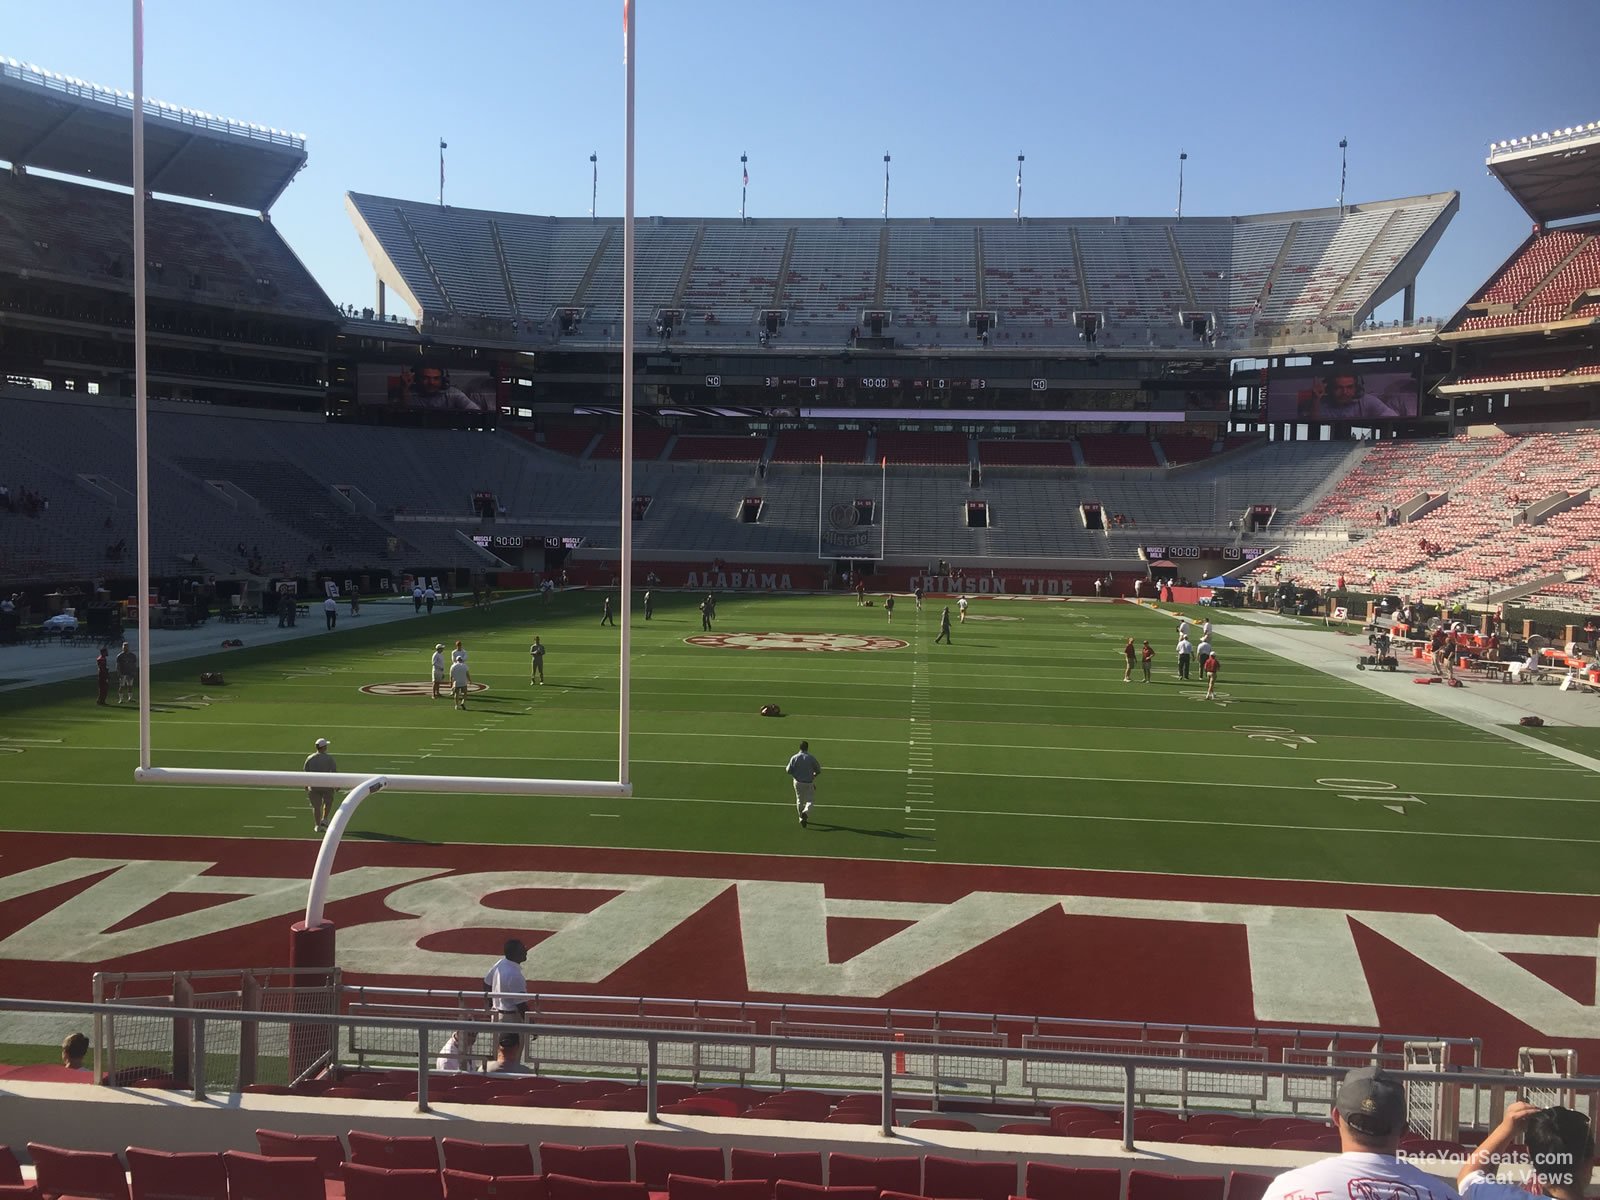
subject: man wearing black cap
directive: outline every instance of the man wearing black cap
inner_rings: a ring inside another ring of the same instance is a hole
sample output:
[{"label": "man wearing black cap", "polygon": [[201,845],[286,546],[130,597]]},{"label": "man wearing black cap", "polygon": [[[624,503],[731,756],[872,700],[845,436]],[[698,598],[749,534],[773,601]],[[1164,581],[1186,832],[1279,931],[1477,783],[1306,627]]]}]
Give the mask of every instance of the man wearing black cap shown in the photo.
[{"label": "man wearing black cap", "polygon": [[[1536,1183],[1538,1194],[1558,1200],[1583,1200],[1592,1170],[1595,1146],[1589,1117],[1574,1110],[1559,1106],[1541,1109],[1519,1100],[1508,1105],[1502,1121],[1468,1157],[1457,1178],[1457,1186],[1464,1200],[1526,1200]],[[1498,1164],[1512,1160],[1511,1147],[1519,1141],[1527,1147],[1527,1162],[1533,1173],[1527,1187],[1494,1178]]]},{"label": "man wearing black cap", "polygon": [[1446,1182],[1397,1157],[1400,1140],[1406,1130],[1406,1101],[1403,1083],[1378,1067],[1349,1071],[1339,1087],[1332,1115],[1341,1140],[1341,1154],[1278,1175],[1267,1188],[1262,1200],[1301,1200],[1316,1196],[1361,1197],[1406,1197],[1410,1200],[1456,1200],[1457,1194]]},{"label": "man wearing black cap", "polygon": [[525,1022],[528,1005],[525,999],[527,988],[521,965],[527,958],[527,949],[519,939],[512,938],[505,942],[502,956],[483,977],[483,986],[488,995],[491,1021],[520,1023]]}]

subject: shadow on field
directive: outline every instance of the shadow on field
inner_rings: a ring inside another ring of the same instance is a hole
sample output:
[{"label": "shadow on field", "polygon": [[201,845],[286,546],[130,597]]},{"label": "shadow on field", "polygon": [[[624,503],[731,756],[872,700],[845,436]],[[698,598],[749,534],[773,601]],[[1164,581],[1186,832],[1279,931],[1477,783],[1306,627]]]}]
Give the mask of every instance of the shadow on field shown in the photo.
[{"label": "shadow on field", "polygon": [[812,831],[827,833],[832,832],[848,832],[874,837],[903,840],[930,841],[930,838],[909,834],[902,831],[885,828],[867,829],[811,820],[807,828]]},{"label": "shadow on field", "polygon": [[439,846],[444,844],[436,840],[416,838],[395,834],[376,831],[362,830],[347,830],[344,837],[379,842],[428,846]]}]

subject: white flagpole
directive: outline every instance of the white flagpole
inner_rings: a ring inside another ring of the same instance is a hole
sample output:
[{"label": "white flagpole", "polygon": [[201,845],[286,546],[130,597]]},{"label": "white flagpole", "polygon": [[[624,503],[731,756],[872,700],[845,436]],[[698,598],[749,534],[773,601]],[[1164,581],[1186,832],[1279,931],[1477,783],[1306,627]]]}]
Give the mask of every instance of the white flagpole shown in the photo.
[{"label": "white flagpole", "polygon": [[136,519],[138,652],[139,674],[139,767],[150,769],[152,757],[149,694],[151,658],[149,596],[150,578],[148,455],[147,332],[146,298],[144,104],[143,65],[144,53],[143,0],[133,0],[133,116],[132,139],[134,331],[136,408]]},{"label": "white flagpole", "polygon": [[634,0],[623,0],[625,79],[625,137],[623,247],[622,361],[622,460],[620,514],[621,518],[619,607],[623,610],[620,636],[619,761],[618,783],[629,784],[631,606],[634,385],[634,325],[635,79],[636,11],[632,11]]},{"label": "white flagpole", "polygon": [[817,547],[817,555],[819,560],[824,558],[823,549],[823,519],[824,501],[823,456],[819,454],[818,526]]}]

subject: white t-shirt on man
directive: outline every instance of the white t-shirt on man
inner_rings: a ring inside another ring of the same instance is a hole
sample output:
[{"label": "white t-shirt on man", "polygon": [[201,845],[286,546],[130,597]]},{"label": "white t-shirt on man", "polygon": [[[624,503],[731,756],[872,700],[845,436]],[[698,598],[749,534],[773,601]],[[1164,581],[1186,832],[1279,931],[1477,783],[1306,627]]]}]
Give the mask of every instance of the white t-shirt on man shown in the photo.
[{"label": "white t-shirt on man", "polygon": [[492,997],[491,1005],[495,1010],[503,1012],[515,1010],[521,1002],[515,998],[517,994],[526,995],[526,981],[520,965],[502,956],[484,976],[483,983],[491,993],[506,993]]},{"label": "white t-shirt on man", "polygon": [[1457,1200],[1457,1192],[1444,1180],[1404,1161],[1385,1154],[1361,1152],[1340,1154],[1278,1175],[1267,1187],[1262,1200],[1426,1200]]}]

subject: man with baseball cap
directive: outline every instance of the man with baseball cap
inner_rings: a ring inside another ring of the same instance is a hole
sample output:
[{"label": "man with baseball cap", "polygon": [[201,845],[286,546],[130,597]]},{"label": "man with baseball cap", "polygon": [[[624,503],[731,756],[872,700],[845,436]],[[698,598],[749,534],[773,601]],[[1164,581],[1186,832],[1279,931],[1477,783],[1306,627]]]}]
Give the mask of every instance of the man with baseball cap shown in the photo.
[{"label": "man with baseball cap", "polygon": [[1321,1195],[1348,1197],[1406,1196],[1412,1200],[1456,1200],[1457,1194],[1446,1182],[1397,1157],[1399,1142],[1406,1130],[1406,1099],[1403,1083],[1378,1067],[1354,1069],[1345,1076],[1338,1090],[1332,1115],[1341,1140],[1341,1154],[1278,1175],[1265,1190],[1263,1200],[1296,1200]]},{"label": "man with baseball cap", "polygon": [[432,699],[440,698],[440,690],[446,679],[446,671],[445,646],[441,643],[435,646],[431,661]]},{"label": "man with baseball cap", "polygon": [[[315,831],[322,832],[326,831],[334,795],[334,788],[307,786],[307,795],[313,812]],[[328,752],[330,743],[327,738],[318,738],[315,743],[315,750],[305,761],[303,770],[309,772],[336,772],[338,768],[334,757]]]},{"label": "man with baseball cap", "polygon": [[[520,939],[510,938],[504,944],[502,956],[483,977],[482,986],[488,997],[491,1021],[521,1023],[527,1020],[528,1004],[526,1000],[527,986],[521,965],[528,957],[526,946]],[[517,1054],[519,1062],[523,1043],[517,1042]]]}]

